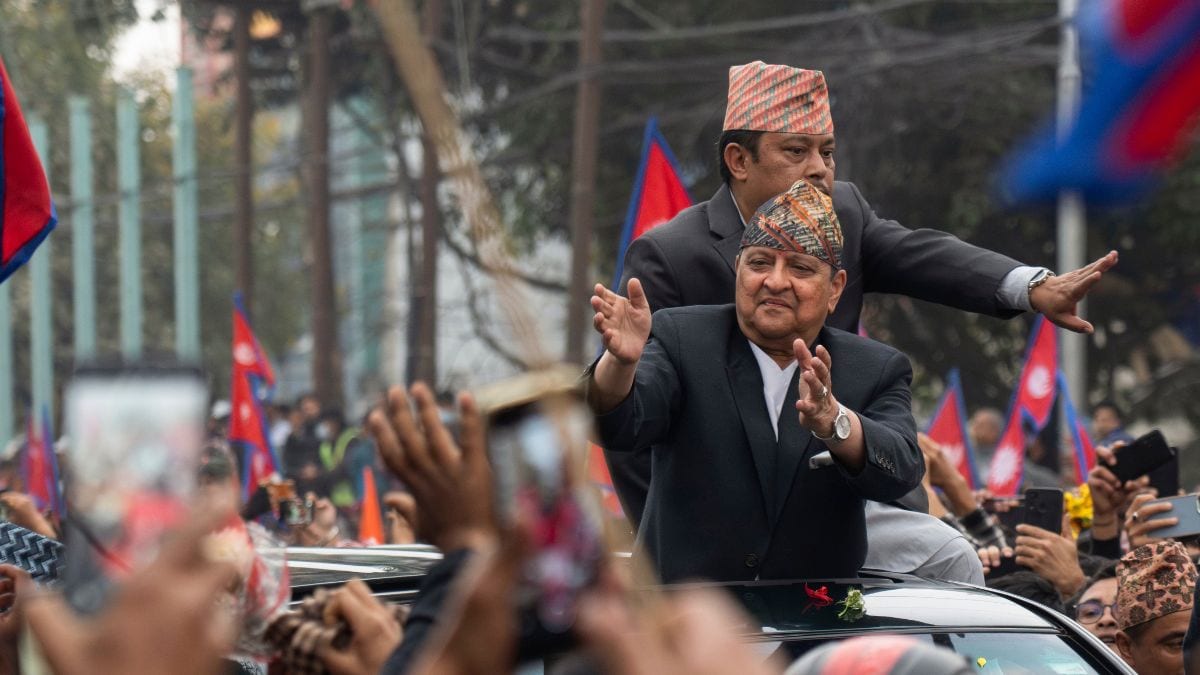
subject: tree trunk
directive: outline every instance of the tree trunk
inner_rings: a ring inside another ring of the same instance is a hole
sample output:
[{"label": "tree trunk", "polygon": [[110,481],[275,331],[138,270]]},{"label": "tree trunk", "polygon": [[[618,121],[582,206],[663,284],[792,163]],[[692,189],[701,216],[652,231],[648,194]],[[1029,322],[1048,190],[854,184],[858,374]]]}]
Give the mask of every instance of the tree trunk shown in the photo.
[{"label": "tree trunk", "polygon": [[591,264],[591,242],[593,235],[594,206],[599,124],[600,86],[596,71],[601,61],[602,31],[606,0],[583,0],[580,10],[582,38],[580,45],[580,70],[582,75],[577,91],[572,159],[572,182],[570,216],[572,236],[572,270],[568,296],[566,360],[570,363],[582,363],[584,356],[585,334],[592,313],[588,301],[594,281]]},{"label": "tree trunk", "polygon": [[308,191],[308,219],[311,266],[313,356],[312,362],[314,389],[322,404],[340,407],[342,402],[342,380],[340,370],[340,354],[337,337],[337,312],[335,302],[333,262],[333,244],[330,230],[329,151],[330,60],[329,47],[333,10],[322,8],[314,11],[310,18],[310,40],[311,56],[304,128],[308,142],[305,147],[306,187]]}]

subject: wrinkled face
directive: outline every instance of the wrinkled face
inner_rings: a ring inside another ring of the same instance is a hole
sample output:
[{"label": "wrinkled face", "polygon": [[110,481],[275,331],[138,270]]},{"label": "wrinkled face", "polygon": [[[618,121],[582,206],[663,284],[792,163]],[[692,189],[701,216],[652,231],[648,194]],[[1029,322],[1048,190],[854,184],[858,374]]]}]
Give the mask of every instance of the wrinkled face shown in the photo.
[{"label": "wrinkled face", "polygon": [[1107,407],[1099,407],[1093,414],[1093,421],[1092,419],[1093,430],[1097,438],[1102,438],[1120,427],[1121,423],[1115,411]]},{"label": "wrinkled face", "polygon": [[735,301],[739,324],[743,332],[750,340],[764,349],[789,350],[795,338],[803,338],[811,342],[837,304],[845,284],[846,274],[843,269],[834,273],[830,265],[811,255],[755,246],[743,248],[737,259]]},{"label": "wrinkled face", "polygon": [[745,163],[745,187],[747,198],[757,207],[777,195],[786,191],[799,180],[804,180],[828,195],[832,195],[835,163],[834,158],[834,134],[811,135],[768,132],[760,137],[756,161],[751,157]]},{"label": "wrinkled face", "polygon": [[1187,610],[1173,613],[1153,620],[1143,625],[1135,640],[1124,634],[1119,634],[1118,639],[1119,651],[1128,663],[1141,675],[1184,675],[1184,666],[1182,646],[1190,618],[1191,611]]},{"label": "wrinkled face", "polygon": [[1086,589],[1079,599],[1076,610],[1076,619],[1083,627],[1114,649],[1115,638],[1118,628],[1111,606],[1116,601],[1117,589],[1117,578],[1107,578],[1096,582]]}]

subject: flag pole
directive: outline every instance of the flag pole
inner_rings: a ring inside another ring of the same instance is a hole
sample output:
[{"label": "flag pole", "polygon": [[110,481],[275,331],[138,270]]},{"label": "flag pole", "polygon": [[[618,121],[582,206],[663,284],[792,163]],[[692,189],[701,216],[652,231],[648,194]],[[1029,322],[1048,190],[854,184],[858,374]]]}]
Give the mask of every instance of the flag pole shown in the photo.
[{"label": "flag pole", "polygon": [[[1079,46],[1076,22],[1078,0],[1059,0],[1059,17],[1061,21],[1060,54],[1057,76],[1057,133],[1060,144],[1066,138],[1078,110],[1081,88],[1081,73],[1078,56]],[[1064,191],[1059,192],[1057,208],[1057,270],[1062,273],[1081,268],[1085,264],[1086,244],[1085,204],[1079,191]],[[1086,335],[1063,331],[1060,347],[1061,365],[1072,399],[1087,407],[1086,354]],[[1086,316],[1086,303],[1082,300],[1077,308],[1080,316]]]}]

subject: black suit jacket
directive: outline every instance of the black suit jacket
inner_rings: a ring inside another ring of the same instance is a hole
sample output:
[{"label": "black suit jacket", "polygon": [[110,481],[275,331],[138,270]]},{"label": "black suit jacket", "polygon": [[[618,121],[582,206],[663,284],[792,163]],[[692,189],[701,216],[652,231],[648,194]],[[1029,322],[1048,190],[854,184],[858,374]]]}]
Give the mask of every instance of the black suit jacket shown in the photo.
[{"label": "black suit jacket", "polygon": [[[878,218],[853,183],[834,182],[833,203],[844,234],[843,265],[847,272],[847,284],[835,310],[826,321],[828,326],[856,333],[865,292],[899,293],[965,310],[1008,318],[1019,313],[998,304],[996,294],[1005,275],[1021,264],[1010,258],[963,242],[950,234],[928,229],[909,230],[895,221]],[[729,187],[723,185],[708,202],[696,204],[630,243],[625,259],[620,291],[624,295],[629,278],[637,277],[644,286],[651,309],[695,305],[720,305],[734,301],[734,265],[744,227]],[[650,479],[650,461],[647,451],[633,452],[606,452],[614,487],[635,529],[640,523]]]},{"label": "black suit jacket", "polygon": [[919,483],[924,470],[911,411],[911,369],[905,355],[889,347],[836,329],[824,328],[818,340],[831,354],[833,395],[861,419],[867,449],[866,466],[855,476],[836,466],[809,468],[809,459],[828,448],[800,426],[794,407],[797,394],[795,376],[780,415],[778,442],[768,416],[759,366],[737,323],[733,305],[671,308],[654,313],[651,336],[639,365],[632,392],[619,406],[596,419],[605,448],[651,448],[654,476],[638,538],[665,583],[700,577],[724,581],[763,578],[843,578],[855,576],[866,555],[863,498],[885,501],[899,498]]}]

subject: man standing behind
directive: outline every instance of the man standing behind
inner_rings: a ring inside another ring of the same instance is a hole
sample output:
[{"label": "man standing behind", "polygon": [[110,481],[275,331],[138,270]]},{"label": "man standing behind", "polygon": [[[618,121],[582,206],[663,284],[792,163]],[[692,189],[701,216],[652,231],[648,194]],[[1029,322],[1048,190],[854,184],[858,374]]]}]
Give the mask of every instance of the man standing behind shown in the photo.
[{"label": "man standing behind", "polygon": [[[652,315],[639,281],[630,280],[628,300],[598,285],[592,303],[606,350],[589,375],[588,397],[606,448],[651,448],[655,473],[639,538],[665,583],[698,576],[721,580],[764,578],[837,578],[857,575],[866,553],[863,498],[884,501],[898,498],[918,484],[924,470],[911,411],[911,369],[904,354],[883,345],[824,325],[847,284],[841,264],[844,238],[829,197],[802,180],[758,211],[744,233],[736,260],[735,305],[671,308]],[[810,458],[829,449],[833,463],[811,463]]]},{"label": "man standing behind", "polygon": [[1133,669],[1142,675],[1168,675],[1184,673],[1183,643],[1191,615],[1197,579],[1197,570],[1183,545],[1173,540],[1166,540],[1136,548],[1125,555],[1117,565],[1116,619],[1119,629],[1115,637],[1117,651]]},{"label": "man standing behind", "polygon": [[[717,150],[723,184],[709,201],[695,205],[631,242],[626,255],[621,293],[631,277],[640,279],[652,310],[675,306],[725,304],[733,300],[734,262],[746,221],[761,204],[803,179],[831,197],[844,233],[843,265],[847,278],[841,301],[828,317],[829,326],[852,332],[857,330],[864,292],[898,293],[979,313],[1007,317],[1031,310],[1043,313],[1057,325],[1079,332],[1091,332],[1092,326],[1076,315],[1076,304],[1117,258],[1115,251],[1081,269],[1056,277],[1046,268],[1027,267],[1010,258],[965,243],[949,234],[929,229],[909,230],[897,222],[878,218],[854,184],[835,181],[835,138],[825,78],[821,72],[755,62],[730,68],[726,118]],[[614,486],[636,528],[649,481],[649,458],[644,453],[607,453]]]}]

